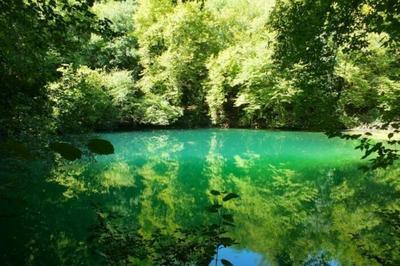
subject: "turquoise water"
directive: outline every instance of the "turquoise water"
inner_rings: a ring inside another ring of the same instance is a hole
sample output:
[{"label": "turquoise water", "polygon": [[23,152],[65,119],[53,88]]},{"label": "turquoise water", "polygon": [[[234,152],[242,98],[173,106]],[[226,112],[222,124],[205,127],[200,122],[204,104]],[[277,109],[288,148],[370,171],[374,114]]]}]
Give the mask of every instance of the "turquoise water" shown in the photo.
[{"label": "turquoise water", "polygon": [[[337,139],[328,139],[324,134],[318,133],[228,129],[206,129],[202,130],[167,130],[104,134],[99,136],[113,142],[116,154],[109,156],[99,156],[71,163],[62,163],[48,171],[35,171],[34,181],[24,190],[25,202],[11,209],[26,208],[25,214],[0,220],[3,229],[2,259],[6,264],[61,265],[144,265],[149,264],[180,265],[222,265],[221,258],[237,265],[400,265],[399,198],[400,185],[398,168],[365,173],[358,168],[367,162],[360,160],[362,154],[354,149],[356,143]],[[230,192],[240,197],[225,201],[221,199]],[[209,205],[221,204],[217,212],[210,212]],[[214,190],[222,195],[213,195]]]}]

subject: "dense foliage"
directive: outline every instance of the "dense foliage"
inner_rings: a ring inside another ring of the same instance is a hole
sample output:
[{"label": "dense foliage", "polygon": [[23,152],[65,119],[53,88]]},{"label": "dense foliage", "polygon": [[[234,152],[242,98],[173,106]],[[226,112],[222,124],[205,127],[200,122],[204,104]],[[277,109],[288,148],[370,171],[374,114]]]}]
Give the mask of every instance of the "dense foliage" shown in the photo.
[{"label": "dense foliage", "polygon": [[67,62],[79,52],[82,45],[88,40],[91,32],[101,34],[108,32],[108,22],[97,18],[91,11],[91,1],[31,1],[18,0],[14,1],[1,1],[0,6],[0,82],[1,86],[0,119],[1,123],[0,136],[6,136],[23,138],[27,136],[43,134],[48,126],[49,105],[47,96],[44,91],[46,83],[57,78],[56,70],[61,63]]},{"label": "dense foliage", "polygon": [[9,38],[2,38],[2,125],[2,134],[14,137],[27,131],[38,134],[45,128],[50,132],[66,133],[90,130],[112,130],[120,127],[163,126],[197,127],[202,126],[286,128],[301,129],[353,128],[365,124],[374,124],[399,120],[399,32],[399,5],[392,1],[250,1],[245,0],[183,1],[156,0],[96,1],[20,1],[2,3],[2,35]]}]

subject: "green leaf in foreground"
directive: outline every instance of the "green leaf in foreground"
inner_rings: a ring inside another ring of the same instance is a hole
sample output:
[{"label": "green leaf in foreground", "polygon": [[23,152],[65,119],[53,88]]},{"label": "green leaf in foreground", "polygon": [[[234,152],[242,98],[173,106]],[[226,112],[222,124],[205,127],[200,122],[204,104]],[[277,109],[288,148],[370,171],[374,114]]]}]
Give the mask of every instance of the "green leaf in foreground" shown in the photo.
[{"label": "green leaf in foreground", "polygon": [[109,141],[101,139],[91,139],[90,141],[89,139],[88,145],[87,145],[90,151],[97,154],[104,155],[113,154],[114,152],[114,148],[112,144]]},{"label": "green leaf in foreground", "polygon": [[59,142],[54,142],[49,145],[49,146],[53,151],[58,153],[65,159],[72,161],[78,159],[80,159],[82,155],[82,153],[79,149],[72,145],[67,143]]},{"label": "green leaf in foreground", "polygon": [[221,194],[219,191],[215,190],[211,190],[210,192],[211,194],[216,196]]},{"label": "green leaf in foreground", "polygon": [[223,199],[223,201],[227,201],[232,199],[237,198],[240,196],[234,193],[230,193],[226,195]]},{"label": "green leaf in foreground", "polygon": [[216,204],[210,206],[206,209],[210,212],[218,212],[218,209],[222,207],[222,205]]},{"label": "green leaf in foreground", "polygon": [[233,264],[229,261],[225,259],[221,259],[221,263],[225,266],[233,266]]}]

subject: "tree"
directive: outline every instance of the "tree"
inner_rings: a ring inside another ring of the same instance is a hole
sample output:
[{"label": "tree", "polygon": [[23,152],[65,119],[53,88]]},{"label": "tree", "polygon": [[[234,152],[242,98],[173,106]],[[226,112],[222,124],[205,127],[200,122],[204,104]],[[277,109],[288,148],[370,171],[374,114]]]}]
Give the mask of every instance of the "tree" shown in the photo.
[{"label": "tree", "polygon": [[161,95],[167,100],[170,105],[178,107],[183,115],[183,124],[190,126],[198,126],[207,123],[206,116],[207,112],[204,102],[205,95],[202,85],[207,76],[206,60],[213,54],[217,53],[223,44],[223,31],[215,22],[215,17],[207,10],[203,8],[201,3],[189,2],[173,4],[169,1],[148,0],[140,1],[135,19],[137,27],[136,33],[138,37],[143,72],[139,85],[143,91]]},{"label": "tree", "polygon": [[0,82],[1,86],[0,119],[1,124],[0,135],[7,137],[17,138],[21,137],[26,138],[33,136],[43,135],[48,127],[46,118],[49,108],[44,86],[47,81],[54,80],[57,76],[56,68],[70,54],[78,51],[84,41],[88,40],[91,32],[101,32],[107,30],[108,21],[98,20],[90,9],[93,1],[78,0],[73,2],[65,0],[57,1],[51,0],[41,1],[31,0],[27,1],[21,0],[14,1],[1,1],[0,6],[0,33],[1,37],[0,44]]},{"label": "tree", "polygon": [[[368,48],[372,34],[376,34],[384,38],[380,41],[388,53],[398,57],[399,49],[399,24],[400,4],[396,1],[387,0],[383,1],[296,1],[277,1],[272,18],[272,25],[278,31],[276,57],[283,69],[292,68],[298,63],[305,65],[305,69],[296,76],[298,87],[306,92],[303,111],[307,116],[311,107],[312,116],[318,117],[317,121],[324,121],[322,127],[329,131],[337,131],[334,135],[341,135],[337,130],[343,128],[345,124],[350,122],[346,116],[362,112],[365,116],[365,108],[379,110],[379,114],[375,114],[375,118],[381,119],[381,128],[395,127],[393,131],[388,136],[390,140],[397,132],[399,117],[395,105],[384,95],[389,95],[390,99],[397,101],[397,90],[398,76],[392,74],[398,70],[398,63],[391,63],[391,59],[379,53],[379,60],[369,61],[378,51],[372,47]],[[378,157],[373,160],[373,167],[384,166],[390,164],[399,157],[398,150],[382,144],[374,144],[365,137],[358,148],[365,150],[367,156],[377,151]],[[361,56],[355,66],[349,56],[357,54]],[[384,63],[383,68],[371,66],[380,62]],[[356,138],[361,136],[350,136],[342,135],[344,138]],[[306,116],[304,121],[314,121],[310,117]],[[318,99],[322,100],[323,106],[314,101]],[[388,144],[398,143],[392,140]],[[340,111],[345,118],[340,118]],[[337,59],[341,60],[337,67]],[[317,114],[324,114],[322,118]],[[346,66],[351,68],[345,70]]]}]

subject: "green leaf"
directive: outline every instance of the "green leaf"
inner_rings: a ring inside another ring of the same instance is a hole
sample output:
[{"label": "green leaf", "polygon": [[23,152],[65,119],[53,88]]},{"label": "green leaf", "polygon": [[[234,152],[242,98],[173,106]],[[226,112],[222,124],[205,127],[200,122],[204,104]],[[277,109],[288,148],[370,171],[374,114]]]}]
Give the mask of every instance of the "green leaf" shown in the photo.
[{"label": "green leaf", "polygon": [[230,193],[226,195],[223,199],[223,201],[227,201],[235,198],[239,198],[239,195],[238,195],[234,193]]},{"label": "green leaf", "polygon": [[229,261],[225,259],[221,259],[221,263],[225,266],[233,266],[233,264]]},{"label": "green leaf", "polygon": [[104,155],[113,154],[114,152],[114,148],[112,144],[109,141],[101,139],[91,139],[90,141],[89,139],[88,145],[87,145],[90,151],[97,154]]},{"label": "green leaf", "polygon": [[356,135],[352,135],[351,134],[350,139],[354,140],[358,139],[363,135],[357,134]]},{"label": "green leaf", "polygon": [[65,159],[72,161],[78,159],[80,159],[82,155],[82,153],[79,149],[72,145],[67,143],[59,142],[54,142],[49,145],[49,148],[58,153]]},{"label": "green leaf", "polygon": [[220,192],[215,190],[212,190],[209,192],[213,195],[218,196],[216,195],[221,195],[221,193]]},{"label": "green leaf", "polygon": [[388,134],[388,138],[391,139],[394,135],[394,133],[392,132]]},{"label": "green leaf", "polygon": [[218,212],[218,209],[222,207],[222,205],[216,204],[212,205],[207,208],[208,211],[213,213]]}]

